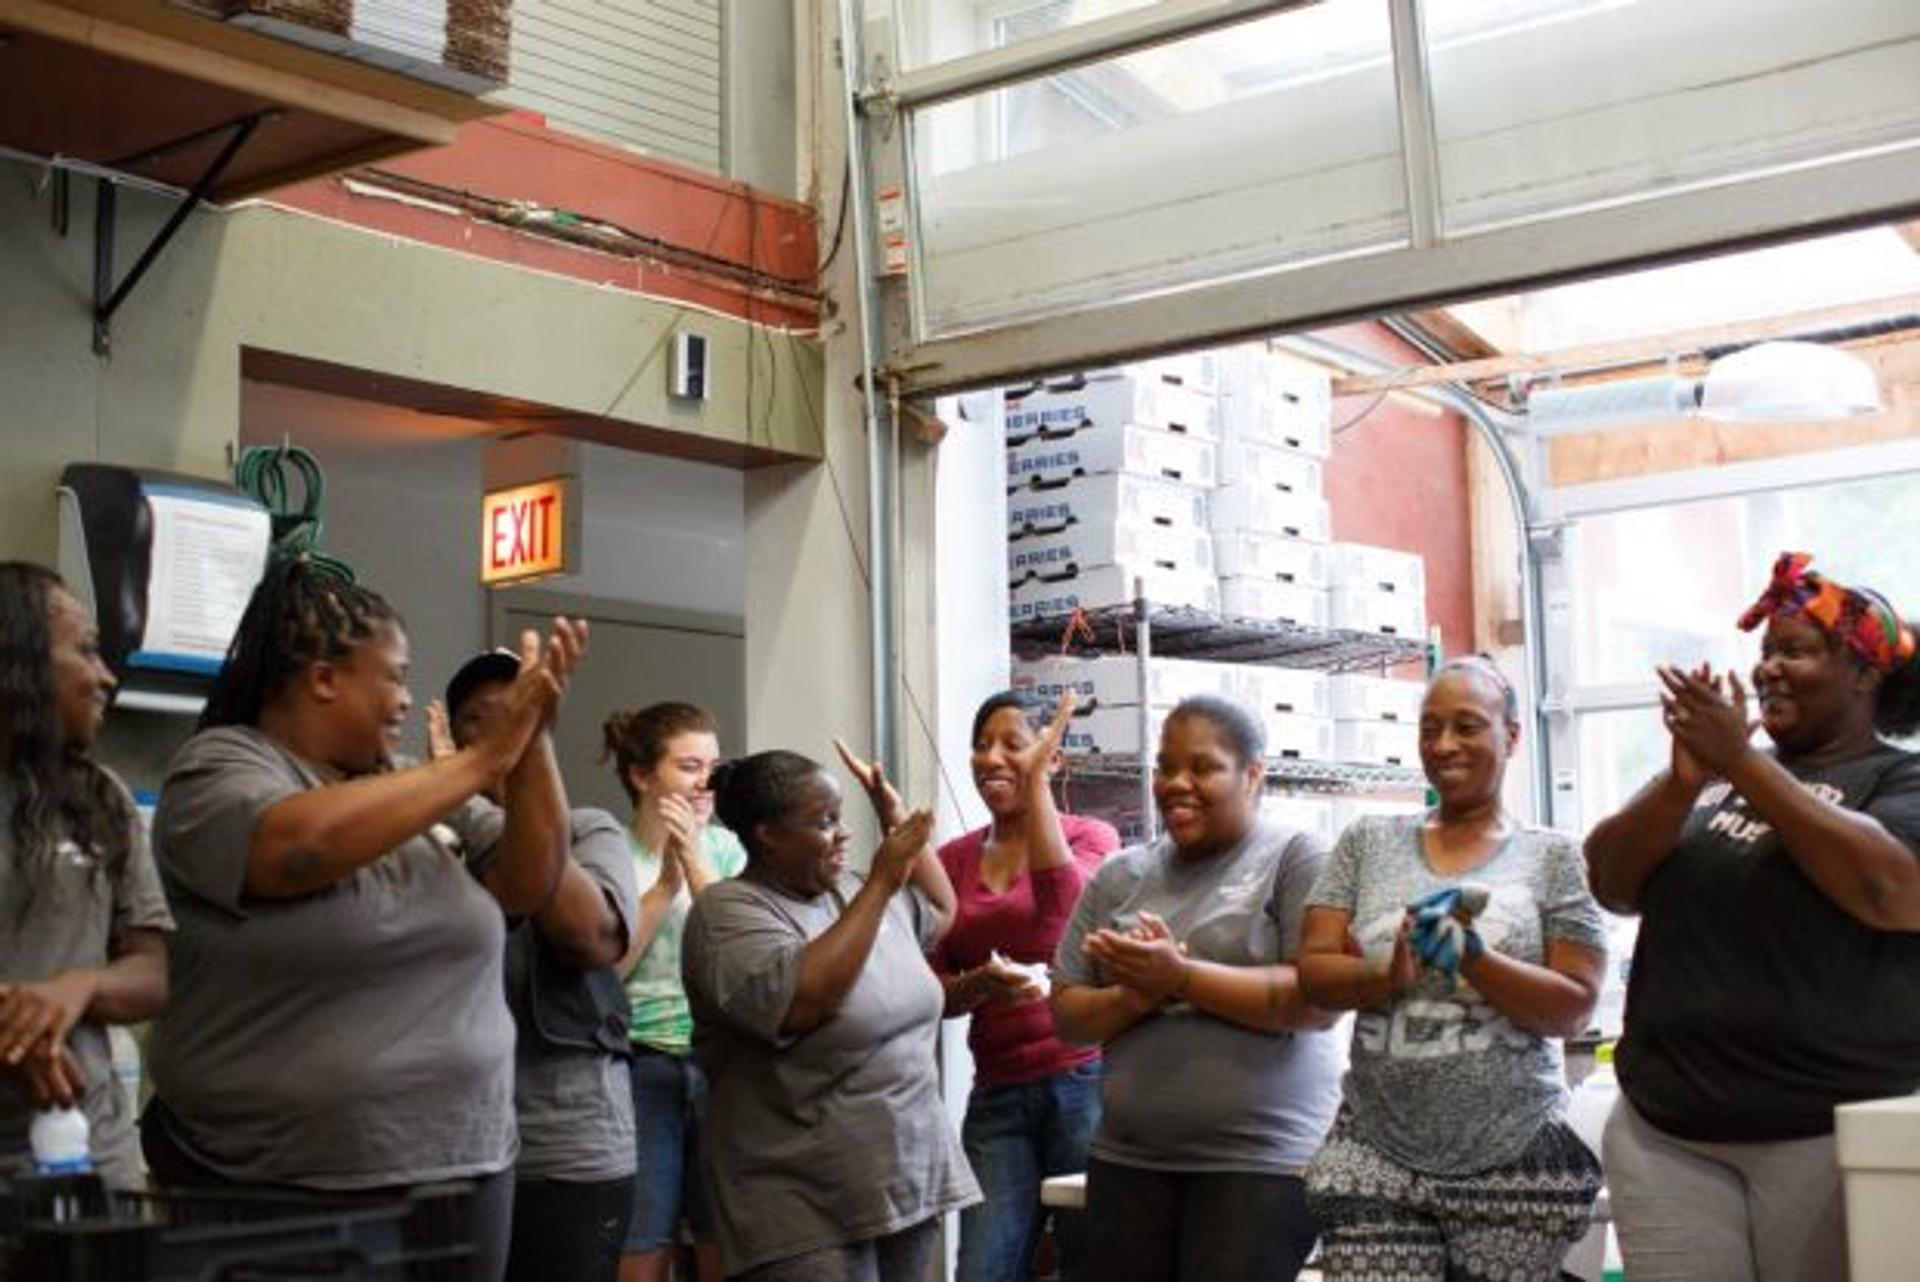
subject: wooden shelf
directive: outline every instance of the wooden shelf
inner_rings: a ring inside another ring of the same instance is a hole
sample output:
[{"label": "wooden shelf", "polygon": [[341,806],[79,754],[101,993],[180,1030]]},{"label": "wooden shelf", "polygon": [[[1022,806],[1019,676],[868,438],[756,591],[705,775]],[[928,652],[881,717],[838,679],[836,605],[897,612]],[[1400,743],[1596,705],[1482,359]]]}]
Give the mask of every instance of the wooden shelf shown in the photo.
[{"label": "wooden shelf", "polygon": [[191,188],[223,143],[223,127],[269,112],[208,195],[222,203],[452,140],[460,124],[502,111],[491,102],[184,10],[163,0],[0,0],[0,145],[35,156],[78,160],[182,189]]}]

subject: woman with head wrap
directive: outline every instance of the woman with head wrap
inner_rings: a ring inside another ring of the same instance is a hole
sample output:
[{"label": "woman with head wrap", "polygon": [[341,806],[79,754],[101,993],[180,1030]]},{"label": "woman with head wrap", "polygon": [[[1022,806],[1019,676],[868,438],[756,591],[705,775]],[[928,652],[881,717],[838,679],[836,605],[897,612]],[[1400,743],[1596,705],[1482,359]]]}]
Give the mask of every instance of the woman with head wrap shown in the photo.
[{"label": "woman with head wrap", "polygon": [[1836,1104],[1920,1090],[1920,758],[1882,740],[1920,729],[1920,673],[1912,630],[1877,592],[1845,586],[1810,570],[1806,553],[1780,556],[1767,589],[1739,621],[1742,629],[1766,628],[1752,686],[1771,751],[1750,743],[1749,695],[1736,674],[1659,669],[1671,763],[1618,813],[1596,826],[1585,845],[1591,885],[1603,905],[1641,917],[1618,1067],[1624,1094],[1607,1127],[1604,1159],[1628,1270],[1635,1279],[1845,1278],[1845,1225],[1832,1129]]}]

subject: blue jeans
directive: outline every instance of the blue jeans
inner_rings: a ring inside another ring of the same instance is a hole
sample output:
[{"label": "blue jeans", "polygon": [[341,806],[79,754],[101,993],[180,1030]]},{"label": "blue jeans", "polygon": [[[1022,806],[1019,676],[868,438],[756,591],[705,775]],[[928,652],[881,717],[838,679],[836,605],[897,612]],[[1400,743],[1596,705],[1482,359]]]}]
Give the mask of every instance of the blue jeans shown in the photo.
[{"label": "blue jeans", "polygon": [[[983,1202],[962,1211],[957,1282],[1023,1282],[1029,1275],[1042,1224],[1041,1182],[1049,1176],[1086,1171],[1089,1142],[1100,1120],[1101,1063],[1096,1060],[1038,1081],[1001,1087],[977,1087],[971,1095],[962,1131],[963,1147],[985,1197]],[[1071,1214],[1056,1217],[1055,1238],[1059,1251],[1062,1282],[1083,1282],[1086,1276],[1083,1217]]]},{"label": "blue jeans", "polygon": [[633,1188],[634,1206],[623,1251],[633,1256],[675,1246],[683,1216],[697,1241],[712,1240],[712,1229],[698,1165],[699,1131],[706,1112],[707,1091],[705,1077],[690,1055],[671,1054],[635,1043],[630,1063],[637,1148],[637,1171]]}]

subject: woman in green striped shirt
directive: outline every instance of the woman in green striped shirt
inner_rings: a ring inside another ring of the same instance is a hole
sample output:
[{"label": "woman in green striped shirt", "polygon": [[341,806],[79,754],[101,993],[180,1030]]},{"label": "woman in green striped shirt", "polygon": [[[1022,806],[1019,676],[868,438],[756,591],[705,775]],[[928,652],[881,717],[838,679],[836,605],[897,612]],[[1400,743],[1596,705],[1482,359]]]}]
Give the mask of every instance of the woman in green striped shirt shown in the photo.
[{"label": "woman in green striped shirt", "polygon": [[734,877],[745,864],[745,853],[732,833],[715,822],[708,777],[719,756],[717,725],[709,712],[691,704],[668,702],[610,715],[604,726],[605,748],[633,805],[630,832],[641,896],[634,946],[622,963],[631,1009],[633,1103],[638,1141],[634,1210],[620,1273],[621,1282],[665,1282],[683,1221],[695,1239],[699,1282],[719,1282],[721,1274],[697,1167],[698,1135],[706,1098],[706,1083],[691,1055],[692,1023],[681,979],[681,947],[686,918],[694,896],[715,880]]}]

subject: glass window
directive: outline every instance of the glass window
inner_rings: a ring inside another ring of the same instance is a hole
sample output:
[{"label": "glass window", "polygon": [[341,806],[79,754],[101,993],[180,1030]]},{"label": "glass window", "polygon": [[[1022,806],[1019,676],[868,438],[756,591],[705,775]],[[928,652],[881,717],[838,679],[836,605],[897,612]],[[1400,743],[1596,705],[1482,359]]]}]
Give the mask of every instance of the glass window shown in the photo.
[{"label": "glass window", "polygon": [[[1386,5],[1379,0],[1329,0],[915,113],[911,132],[926,331],[939,335],[1405,243],[1405,197]],[[991,30],[1008,42],[1081,9],[1058,3],[1002,12]]]},{"label": "glass window", "polygon": [[1454,233],[1907,144],[1920,137],[1920,5],[1904,0],[1686,0],[1447,0],[1426,6],[1435,122],[1439,137],[1443,223]]}]

